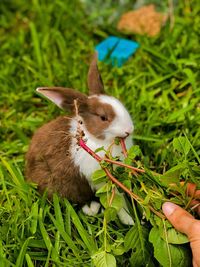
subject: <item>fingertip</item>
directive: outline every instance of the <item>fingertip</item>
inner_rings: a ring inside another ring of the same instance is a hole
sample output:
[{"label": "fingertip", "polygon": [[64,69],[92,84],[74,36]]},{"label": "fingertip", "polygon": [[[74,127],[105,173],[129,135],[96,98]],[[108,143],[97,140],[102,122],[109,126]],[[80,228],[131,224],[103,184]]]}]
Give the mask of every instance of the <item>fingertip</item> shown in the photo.
[{"label": "fingertip", "polygon": [[170,202],[165,202],[162,206],[163,213],[164,213],[166,217],[169,217],[172,213],[173,215],[173,212],[179,207],[175,204]]},{"label": "fingertip", "polygon": [[197,185],[193,183],[188,183],[187,186],[186,192],[187,196],[192,196],[193,197],[194,196],[196,191]]},{"label": "fingertip", "polygon": [[188,235],[192,230],[190,226],[191,226],[195,219],[194,218],[194,217],[185,210],[177,205],[173,203],[169,202],[165,202],[162,207],[163,211],[163,212],[172,225],[179,231]]}]

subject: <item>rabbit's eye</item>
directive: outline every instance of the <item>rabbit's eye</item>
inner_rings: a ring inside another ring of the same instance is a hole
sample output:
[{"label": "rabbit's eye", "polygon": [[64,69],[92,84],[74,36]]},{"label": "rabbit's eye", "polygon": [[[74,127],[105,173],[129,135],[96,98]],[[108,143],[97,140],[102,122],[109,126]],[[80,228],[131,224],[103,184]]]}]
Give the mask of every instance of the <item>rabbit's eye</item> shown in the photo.
[{"label": "rabbit's eye", "polygon": [[100,117],[102,121],[107,121],[109,119],[105,118],[107,117],[103,115],[101,116]]}]

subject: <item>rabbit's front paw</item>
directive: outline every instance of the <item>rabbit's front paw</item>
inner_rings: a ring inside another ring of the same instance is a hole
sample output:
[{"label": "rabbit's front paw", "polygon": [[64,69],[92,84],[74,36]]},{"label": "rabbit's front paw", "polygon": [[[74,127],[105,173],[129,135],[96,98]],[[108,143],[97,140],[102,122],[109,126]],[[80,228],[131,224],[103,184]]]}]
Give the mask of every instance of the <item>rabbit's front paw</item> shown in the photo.
[{"label": "rabbit's front paw", "polygon": [[87,215],[91,216],[95,216],[98,212],[101,205],[99,205],[101,204],[95,201],[93,201],[89,204],[91,205],[87,205],[87,204],[82,207],[82,211]]},{"label": "rabbit's front paw", "polygon": [[133,219],[126,210],[125,208],[122,208],[118,211],[118,215],[121,222],[126,225],[134,225],[134,223]]}]

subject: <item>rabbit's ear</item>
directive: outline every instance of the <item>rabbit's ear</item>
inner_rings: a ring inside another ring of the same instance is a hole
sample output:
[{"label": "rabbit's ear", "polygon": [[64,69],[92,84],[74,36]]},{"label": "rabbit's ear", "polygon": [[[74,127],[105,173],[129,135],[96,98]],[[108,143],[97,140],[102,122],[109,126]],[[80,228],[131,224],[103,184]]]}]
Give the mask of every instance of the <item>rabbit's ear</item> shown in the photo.
[{"label": "rabbit's ear", "polygon": [[100,74],[98,70],[97,64],[98,56],[97,52],[95,52],[92,59],[89,69],[88,73],[87,80],[89,91],[89,95],[100,94],[104,94],[104,87],[102,79]]},{"label": "rabbit's ear", "polygon": [[73,89],[60,87],[39,87],[41,88],[37,88],[36,91],[45,96],[59,107],[62,109],[72,111],[74,108],[74,100],[78,100],[79,103],[86,104],[87,102],[87,96]]}]

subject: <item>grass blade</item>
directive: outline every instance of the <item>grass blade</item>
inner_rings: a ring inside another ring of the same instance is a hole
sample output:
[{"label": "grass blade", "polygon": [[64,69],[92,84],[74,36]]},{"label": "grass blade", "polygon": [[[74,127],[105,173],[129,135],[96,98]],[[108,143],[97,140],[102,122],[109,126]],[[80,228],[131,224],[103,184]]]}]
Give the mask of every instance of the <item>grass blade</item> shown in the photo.
[{"label": "grass blade", "polygon": [[37,31],[36,32],[36,27],[34,23],[32,22],[30,22],[30,28],[32,39],[34,49],[35,53],[35,55],[39,68],[43,67],[42,66],[42,57],[40,47],[40,43]]},{"label": "grass blade", "polygon": [[40,208],[39,215],[39,222],[40,230],[46,246],[48,250],[48,261],[47,260],[46,265],[47,263],[49,260],[50,256],[52,256],[52,259],[56,260],[54,261],[59,261],[59,258],[55,250],[55,249],[52,244],[48,234],[45,228],[43,221],[43,210],[44,209]]},{"label": "grass blade", "polygon": [[95,241],[92,238],[87,232],[81,223],[81,222],[77,214],[73,208],[72,206],[67,199],[65,199],[65,203],[68,208],[69,212],[70,212],[72,220],[82,239],[84,243],[87,247],[90,253],[93,254],[97,249]]},{"label": "grass blade", "polygon": [[31,209],[31,215],[30,213],[31,219],[31,223],[30,230],[33,235],[35,234],[37,230],[38,218],[38,202],[34,202]]},{"label": "grass blade", "polygon": [[24,259],[27,249],[30,239],[34,238],[32,237],[28,237],[30,238],[27,238],[23,244],[17,259],[16,263],[16,267],[23,267]]},{"label": "grass blade", "polygon": [[64,223],[61,210],[59,202],[59,199],[56,193],[55,195],[54,193],[53,198],[53,202],[55,214],[55,217],[57,222],[62,229],[62,231],[65,231]]},{"label": "grass blade", "polygon": [[25,256],[28,267],[34,267],[34,265],[29,254],[27,253],[26,252]]},{"label": "grass blade", "polygon": [[70,248],[71,248],[73,252],[76,256],[77,257],[79,257],[79,251],[75,244],[71,238],[65,231],[61,225],[56,221],[52,214],[48,213],[49,216],[57,230],[59,231],[62,237]]}]

